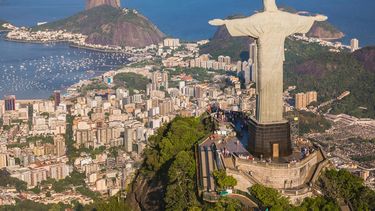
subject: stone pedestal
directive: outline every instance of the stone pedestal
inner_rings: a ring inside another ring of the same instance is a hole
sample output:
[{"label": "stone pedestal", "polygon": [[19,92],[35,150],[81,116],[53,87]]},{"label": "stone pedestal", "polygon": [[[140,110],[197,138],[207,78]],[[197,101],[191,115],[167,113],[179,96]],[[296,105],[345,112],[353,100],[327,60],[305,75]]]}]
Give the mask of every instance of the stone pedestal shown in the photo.
[{"label": "stone pedestal", "polygon": [[248,129],[249,127],[249,136],[250,136],[248,144],[249,150],[254,156],[258,157],[263,156],[263,158],[269,158],[286,157],[292,154],[292,146],[290,134],[290,125],[288,121],[281,122],[269,124],[258,123],[255,119],[250,119]]}]

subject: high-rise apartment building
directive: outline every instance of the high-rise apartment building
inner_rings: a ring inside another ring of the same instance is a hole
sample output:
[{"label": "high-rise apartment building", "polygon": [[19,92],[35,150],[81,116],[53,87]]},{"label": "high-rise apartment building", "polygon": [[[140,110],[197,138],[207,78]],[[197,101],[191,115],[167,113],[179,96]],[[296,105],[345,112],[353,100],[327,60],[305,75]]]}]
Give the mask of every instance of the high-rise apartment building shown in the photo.
[{"label": "high-rise apartment building", "polygon": [[5,96],[4,100],[5,110],[6,111],[12,111],[16,110],[16,96],[14,95],[8,95],[10,96]]},{"label": "high-rise apartment building", "polygon": [[359,40],[354,38],[355,39],[351,39],[351,52],[353,52],[359,49]]},{"label": "high-rise apartment building", "polygon": [[58,157],[64,156],[66,153],[65,140],[63,136],[59,135],[60,136],[55,136],[54,139],[54,145],[55,155]]},{"label": "high-rise apartment building", "polygon": [[306,101],[307,105],[308,105],[313,102],[317,102],[317,92],[315,91],[308,91],[310,92],[306,92]]},{"label": "high-rise apartment building", "polygon": [[59,90],[55,90],[53,95],[54,97],[54,99],[55,107],[59,106],[61,102],[61,94]]},{"label": "high-rise apartment building", "polygon": [[303,93],[299,93],[295,95],[295,105],[296,109],[300,110],[301,109],[305,109],[313,102],[317,102],[317,92],[315,91],[308,91],[310,92]]},{"label": "high-rise apartment building", "polygon": [[295,105],[296,109],[301,110],[299,109],[303,109],[307,107],[306,96],[306,94],[304,93],[299,93],[295,95]]}]

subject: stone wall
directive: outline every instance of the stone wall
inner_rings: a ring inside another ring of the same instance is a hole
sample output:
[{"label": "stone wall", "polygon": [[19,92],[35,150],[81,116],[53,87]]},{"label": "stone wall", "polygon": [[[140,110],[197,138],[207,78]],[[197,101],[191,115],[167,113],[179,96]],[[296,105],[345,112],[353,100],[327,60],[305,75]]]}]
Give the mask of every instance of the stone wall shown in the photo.
[{"label": "stone wall", "polygon": [[315,152],[305,159],[297,163],[293,164],[283,164],[256,162],[237,158],[235,162],[237,169],[242,171],[248,173],[261,183],[274,188],[279,189],[287,189],[299,187],[307,183],[314,171],[319,161],[318,159],[317,152]]}]

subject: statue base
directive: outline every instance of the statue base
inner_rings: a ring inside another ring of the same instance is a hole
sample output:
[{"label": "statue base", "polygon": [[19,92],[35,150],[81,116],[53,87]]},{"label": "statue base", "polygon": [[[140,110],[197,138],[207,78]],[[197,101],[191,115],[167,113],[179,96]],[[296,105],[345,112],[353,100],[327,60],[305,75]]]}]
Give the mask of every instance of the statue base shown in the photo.
[{"label": "statue base", "polygon": [[268,123],[266,124],[262,123],[258,123],[256,119],[250,118],[248,127],[250,136],[249,140],[248,145],[250,153],[257,157],[268,158],[273,158],[286,157],[292,155],[292,146],[290,132],[290,125],[288,121],[279,122],[275,123]]}]

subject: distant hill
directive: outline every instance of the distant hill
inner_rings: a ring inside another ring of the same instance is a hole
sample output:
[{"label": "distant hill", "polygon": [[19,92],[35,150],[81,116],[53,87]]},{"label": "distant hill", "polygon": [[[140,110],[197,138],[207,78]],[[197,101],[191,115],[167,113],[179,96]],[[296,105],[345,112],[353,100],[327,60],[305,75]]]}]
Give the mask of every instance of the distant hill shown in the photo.
[{"label": "distant hill", "polygon": [[95,7],[99,6],[106,5],[118,8],[120,8],[120,0],[86,0],[86,10],[89,10]]},{"label": "distant hill", "polygon": [[[236,60],[248,60],[248,55],[249,45],[253,40],[247,37],[232,37],[229,33],[225,26],[220,26],[212,38],[210,43],[203,45],[200,49],[200,53],[210,53],[214,58],[220,55],[226,55],[230,56]],[[307,36],[312,37],[324,38],[329,40],[333,40],[340,39],[345,35],[335,27],[329,22],[325,21],[326,22],[315,22],[312,28],[307,34]],[[287,11],[293,13],[297,13],[297,11],[292,8],[287,8],[281,8],[281,10]],[[246,16],[240,15],[236,15],[226,18],[230,19],[245,17]]]},{"label": "distant hill", "polygon": [[337,29],[337,28],[327,21],[323,21],[325,22],[315,22],[313,26],[310,31],[306,34],[309,37],[314,37],[327,40],[336,40],[340,39],[344,37],[344,33]]},{"label": "distant hill", "polygon": [[33,30],[66,30],[75,33],[81,33],[88,36],[86,41],[92,44],[111,45],[137,47],[143,47],[152,44],[160,43],[165,35],[151,22],[144,16],[132,10],[126,10],[106,5],[102,5],[80,13],[62,20],[35,27]]},{"label": "distant hill", "polygon": [[[310,30],[306,35],[309,37],[314,37],[322,39],[331,40],[337,40],[342,38],[346,35],[328,21],[323,21],[325,22],[315,22],[311,29]],[[286,6],[284,6],[279,9],[285,11],[292,13],[299,13],[296,9]],[[304,15],[314,15],[316,14],[311,14],[304,12],[303,11]]]},{"label": "distant hill", "polygon": [[[201,46],[200,51],[201,54],[211,54],[212,58],[216,58],[220,55],[227,55],[231,57],[236,60],[248,60],[249,56],[249,46],[253,41],[253,39],[246,37],[232,37],[225,26],[220,26],[215,33],[208,44]],[[229,19],[241,18],[245,16],[239,15],[234,15],[236,16],[231,16],[226,19]]]}]

